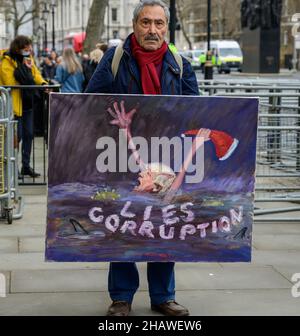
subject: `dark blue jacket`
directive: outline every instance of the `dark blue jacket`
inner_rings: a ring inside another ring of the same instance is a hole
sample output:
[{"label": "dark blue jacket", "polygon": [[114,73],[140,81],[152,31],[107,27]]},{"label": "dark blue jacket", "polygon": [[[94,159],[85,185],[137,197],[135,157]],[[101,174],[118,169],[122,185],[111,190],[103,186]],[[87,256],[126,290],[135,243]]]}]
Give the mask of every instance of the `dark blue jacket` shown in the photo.
[{"label": "dark blue jacket", "polygon": [[[111,48],[106,52],[98,65],[96,70],[87,87],[85,92],[90,93],[109,93],[132,94],[143,94],[141,83],[140,73],[138,65],[131,52],[130,45],[130,35],[125,41],[123,46],[124,52],[114,81],[111,66],[115,48]],[[164,57],[161,75],[161,87],[163,95],[199,95],[199,91],[195,74],[189,62],[183,57],[183,74],[181,79],[180,76],[180,69],[171,51],[168,49]]]}]

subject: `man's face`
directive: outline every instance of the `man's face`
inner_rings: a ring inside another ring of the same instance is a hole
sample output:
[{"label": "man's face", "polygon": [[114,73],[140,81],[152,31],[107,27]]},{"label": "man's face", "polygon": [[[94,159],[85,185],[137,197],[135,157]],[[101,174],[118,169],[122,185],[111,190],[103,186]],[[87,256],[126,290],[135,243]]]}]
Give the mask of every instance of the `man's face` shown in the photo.
[{"label": "man's face", "polygon": [[154,180],[154,176],[151,170],[146,170],[142,172],[140,172],[138,180],[140,184],[139,186],[135,187],[135,191],[144,192],[151,192],[155,189]]},{"label": "man's face", "polygon": [[164,10],[161,6],[145,6],[140,13],[138,17],[136,22],[133,22],[133,28],[135,36],[139,44],[143,48],[148,51],[153,51],[158,49],[162,46],[168,27],[168,25]]},{"label": "man's face", "polygon": [[[168,179],[173,181],[175,177],[175,175],[170,173],[156,172],[154,172],[149,169],[146,170],[141,172],[140,171],[138,180],[140,184],[136,187],[135,186],[134,190],[140,192],[144,192],[159,193],[163,187],[164,186],[161,182],[166,183]],[[160,182],[157,180],[160,179]]]}]

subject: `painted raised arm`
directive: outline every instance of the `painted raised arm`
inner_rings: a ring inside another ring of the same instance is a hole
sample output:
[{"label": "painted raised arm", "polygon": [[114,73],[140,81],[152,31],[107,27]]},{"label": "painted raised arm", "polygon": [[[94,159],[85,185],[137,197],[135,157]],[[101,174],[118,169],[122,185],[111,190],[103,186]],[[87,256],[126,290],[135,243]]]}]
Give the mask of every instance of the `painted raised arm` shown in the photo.
[{"label": "painted raised arm", "polygon": [[141,170],[145,170],[145,165],[140,156],[132,139],[131,131],[131,127],[132,121],[134,116],[137,111],[138,105],[134,108],[132,109],[128,112],[126,112],[125,107],[125,103],[123,99],[120,103],[120,107],[119,107],[117,102],[114,102],[113,105],[114,111],[110,106],[107,110],[107,111],[114,119],[109,122],[111,123],[109,124],[118,126],[121,130],[123,130],[129,146],[135,158],[136,162],[139,166]]}]

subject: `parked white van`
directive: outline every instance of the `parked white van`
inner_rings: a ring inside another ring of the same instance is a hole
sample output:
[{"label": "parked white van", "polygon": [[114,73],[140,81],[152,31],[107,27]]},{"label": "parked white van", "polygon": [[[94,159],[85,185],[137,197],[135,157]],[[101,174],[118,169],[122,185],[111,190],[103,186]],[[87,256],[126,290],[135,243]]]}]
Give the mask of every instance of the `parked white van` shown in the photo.
[{"label": "parked white van", "polygon": [[237,41],[231,40],[211,40],[211,50],[215,49],[216,63],[219,73],[225,72],[226,73],[230,73],[231,70],[242,71],[242,67],[243,59],[242,51]]},{"label": "parked white van", "polygon": [[200,69],[201,67],[199,58],[200,56],[204,51],[203,49],[194,49],[196,50],[191,50],[179,51],[179,55],[180,54],[186,58],[191,64],[193,69],[196,70]]}]

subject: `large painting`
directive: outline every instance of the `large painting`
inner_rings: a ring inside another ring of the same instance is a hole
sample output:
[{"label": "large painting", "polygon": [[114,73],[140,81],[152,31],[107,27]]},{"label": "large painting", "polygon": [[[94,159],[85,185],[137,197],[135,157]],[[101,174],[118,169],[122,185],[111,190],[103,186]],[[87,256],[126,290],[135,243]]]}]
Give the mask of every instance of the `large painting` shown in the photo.
[{"label": "large painting", "polygon": [[258,103],[257,99],[247,98],[117,95],[91,94],[53,94],[50,100],[50,118],[46,260],[51,261],[124,261],[247,262],[251,261],[251,239],[252,233]]}]

